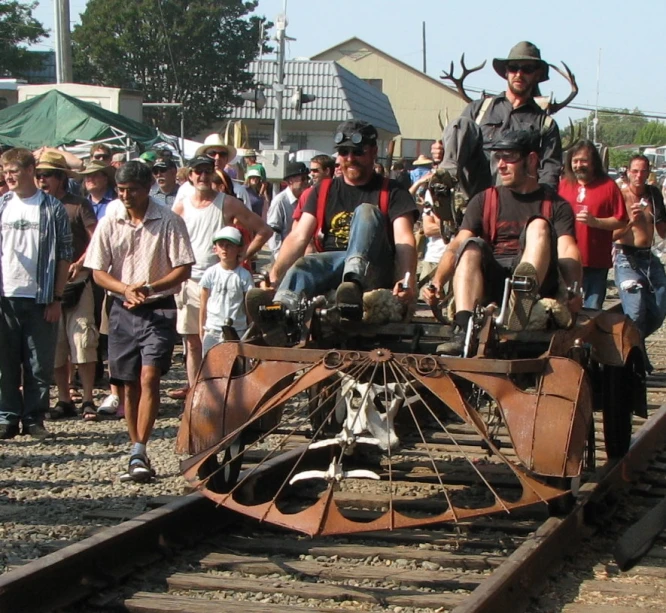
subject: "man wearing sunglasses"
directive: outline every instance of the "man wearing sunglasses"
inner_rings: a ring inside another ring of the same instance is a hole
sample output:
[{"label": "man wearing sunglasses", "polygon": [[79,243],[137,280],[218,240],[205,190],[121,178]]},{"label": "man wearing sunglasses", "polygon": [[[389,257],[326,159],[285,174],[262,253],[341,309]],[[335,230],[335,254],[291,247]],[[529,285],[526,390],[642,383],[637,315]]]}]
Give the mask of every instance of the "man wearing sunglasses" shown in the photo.
[{"label": "man wearing sunglasses", "polygon": [[155,180],[155,183],[151,189],[150,195],[156,200],[167,207],[172,208],[179,190],[179,186],[176,181],[177,166],[174,160],[169,158],[161,157],[157,159],[152,168],[152,173]]},{"label": "man wearing sunglasses", "polygon": [[[296,311],[302,297],[312,298],[336,289],[336,302],[343,316],[361,318],[363,292],[380,287],[391,288],[400,300],[410,304],[415,298],[414,288],[416,259],[413,225],[418,211],[411,195],[394,181],[386,180],[374,172],[374,165],[378,150],[376,128],[365,121],[352,120],[339,125],[334,140],[343,176],[322,182],[311,191],[296,229],[287,236],[270,274],[270,283],[279,287],[273,300],[292,312]],[[260,307],[270,302],[260,291],[252,291],[247,294],[248,311],[270,341],[276,343],[284,340],[274,322],[261,320]],[[309,243],[316,238],[324,252],[302,257]],[[406,273],[410,273],[408,288],[401,285]],[[325,188],[324,196],[320,202],[320,194]],[[387,207],[383,213],[382,200]]]},{"label": "man wearing sunglasses", "polygon": [[185,399],[188,390],[194,382],[202,359],[202,349],[199,318],[201,304],[200,300],[201,290],[199,283],[206,269],[218,262],[218,257],[211,247],[215,234],[227,226],[238,223],[254,237],[246,248],[244,258],[250,258],[257,253],[272,235],[272,231],[261,218],[250,210],[238,199],[223,192],[218,192],[213,189],[212,180],[216,172],[214,161],[207,155],[199,155],[190,161],[188,179],[194,190],[191,195],[178,200],[173,207],[173,212],[183,218],[193,248],[195,259],[191,272],[191,277],[184,283],[176,299],[177,305],[177,332],[184,336],[186,348],[186,368],[189,387],[171,391],[168,396],[175,399]]},{"label": "man wearing sunglasses", "polygon": [[539,84],[549,79],[549,66],[541,57],[540,51],[534,44],[525,41],[519,43],[512,48],[507,58],[495,58],[492,65],[499,76],[507,80],[505,93],[471,102],[463,111],[460,117],[448,125],[443,136],[443,142],[434,143],[431,152],[434,160],[441,163],[440,168],[448,171],[459,180],[462,189],[469,198],[493,184],[501,184],[496,165],[491,162],[491,150],[494,143],[508,131],[530,129],[536,131],[540,139],[538,151],[539,156],[538,181],[557,189],[562,161],[562,152],[559,128],[533,98],[540,95]]},{"label": "man wearing sunglasses", "polygon": [[[525,328],[537,297],[553,297],[557,294],[560,273],[568,287],[581,282],[580,254],[575,239],[573,212],[568,203],[547,187],[538,184],[537,170],[539,166],[538,139],[532,131],[509,132],[492,145],[493,156],[503,186],[490,188],[471,198],[459,231],[443,255],[433,279],[433,287],[424,292],[427,301],[434,306],[441,295],[441,289],[452,277],[456,311],[453,336],[438,348],[438,352],[448,355],[462,355],[466,330],[476,304],[501,303],[506,277],[513,276],[528,279],[529,292],[512,292],[508,328],[517,331]],[[570,311],[575,313],[582,305],[578,295],[568,303]]]},{"label": "man wearing sunglasses", "polygon": [[90,159],[101,163],[107,166],[111,165],[112,157],[112,152],[110,148],[106,145],[102,143],[95,143],[91,146],[90,153]]}]

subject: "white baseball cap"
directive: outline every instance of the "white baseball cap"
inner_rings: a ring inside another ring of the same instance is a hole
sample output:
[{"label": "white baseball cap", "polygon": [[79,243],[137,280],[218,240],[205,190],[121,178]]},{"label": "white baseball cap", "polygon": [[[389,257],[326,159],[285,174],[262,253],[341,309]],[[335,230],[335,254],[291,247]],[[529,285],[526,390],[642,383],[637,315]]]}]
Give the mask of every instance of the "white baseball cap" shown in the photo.
[{"label": "white baseball cap", "polygon": [[242,245],[242,236],[239,230],[232,226],[226,226],[214,234],[212,241],[213,244],[221,240],[225,240],[230,242],[238,246]]}]

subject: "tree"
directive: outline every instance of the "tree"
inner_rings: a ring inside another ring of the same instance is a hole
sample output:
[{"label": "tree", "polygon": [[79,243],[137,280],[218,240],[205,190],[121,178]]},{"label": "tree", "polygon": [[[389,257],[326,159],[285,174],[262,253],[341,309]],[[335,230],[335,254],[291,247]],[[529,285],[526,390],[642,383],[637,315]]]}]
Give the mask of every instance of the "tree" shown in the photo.
[{"label": "tree", "polygon": [[[636,143],[637,134],[642,127],[648,123],[647,118],[637,109],[630,111],[626,109],[619,111],[611,109],[600,109],[598,114],[597,137],[598,142],[611,147]],[[593,134],[592,127],[595,113],[591,112],[588,117],[575,122],[575,133],[580,132],[583,138],[587,138],[588,128],[591,139]],[[565,129],[565,133],[570,132]]]},{"label": "tree", "polygon": [[[187,134],[193,134],[223,118],[229,107],[242,102],[239,93],[252,87],[252,76],[246,69],[249,62],[257,56],[262,18],[248,15],[257,7],[257,1],[225,0],[90,0],[72,34],[75,80],[85,83],[142,90],[146,102],[182,102],[185,106],[185,126]],[[164,131],[178,134],[180,130],[180,109],[148,108],[144,116]]]},{"label": "tree", "polygon": [[651,145],[660,146],[666,144],[666,126],[658,121],[651,121],[641,127],[636,137],[637,144],[646,145]]},{"label": "tree", "polygon": [[43,59],[36,54],[32,54],[21,45],[34,44],[40,41],[47,33],[42,24],[32,17],[32,11],[36,8],[37,2],[22,3],[17,1],[10,1],[0,0],[0,75],[18,77],[24,76],[26,71],[35,68],[39,68]]}]

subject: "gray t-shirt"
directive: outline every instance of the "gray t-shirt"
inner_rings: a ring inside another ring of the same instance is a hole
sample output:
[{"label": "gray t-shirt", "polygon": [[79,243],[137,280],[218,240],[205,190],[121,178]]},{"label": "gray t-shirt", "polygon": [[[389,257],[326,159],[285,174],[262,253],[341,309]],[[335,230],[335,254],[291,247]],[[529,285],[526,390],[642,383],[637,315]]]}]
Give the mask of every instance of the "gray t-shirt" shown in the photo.
[{"label": "gray t-shirt", "polygon": [[254,287],[253,277],[248,270],[240,266],[232,270],[224,269],[220,263],[212,266],[205,271],[200,281],[200,286],[209,290],[209,296],[206,304],[207,314],[204,328],[207,332],[220,333],[226,319],[230,319],[239,336],[243,334],[248,327],[244,301],[245,292]]}]

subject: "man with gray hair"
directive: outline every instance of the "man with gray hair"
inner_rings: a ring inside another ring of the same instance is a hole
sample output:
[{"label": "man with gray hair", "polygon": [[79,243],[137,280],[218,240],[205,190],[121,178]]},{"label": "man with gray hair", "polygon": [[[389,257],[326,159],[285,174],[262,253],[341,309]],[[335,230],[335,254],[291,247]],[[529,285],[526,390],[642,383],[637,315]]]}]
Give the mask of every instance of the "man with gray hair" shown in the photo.
[{"label": "man with gray hair", "polygon": [[431,152],[434,162],[441,162],[440,168],[449,172],[454,182],[459,181],[461,188],[468,198],[493,185],[501,184],[496,165],[491,163],[491,150],[494,143],[502,138],[507,131],[532,130],[539,134],[539,154],[538,182],[557,189],[562,162],[561,140],[558,126],[534,98],[540,95],[539,84],[549,79],[549,65],[541,57],[540,50],[531,42],[523,41],[513,46],[507,58],[494,58],[493,67],[499,76],[506,79],[506,91],[496,96],[485,97],[470,103],[463,111],[460,117],[448,125],[443,134],[443,145],[440,140],[432,146]]}]

